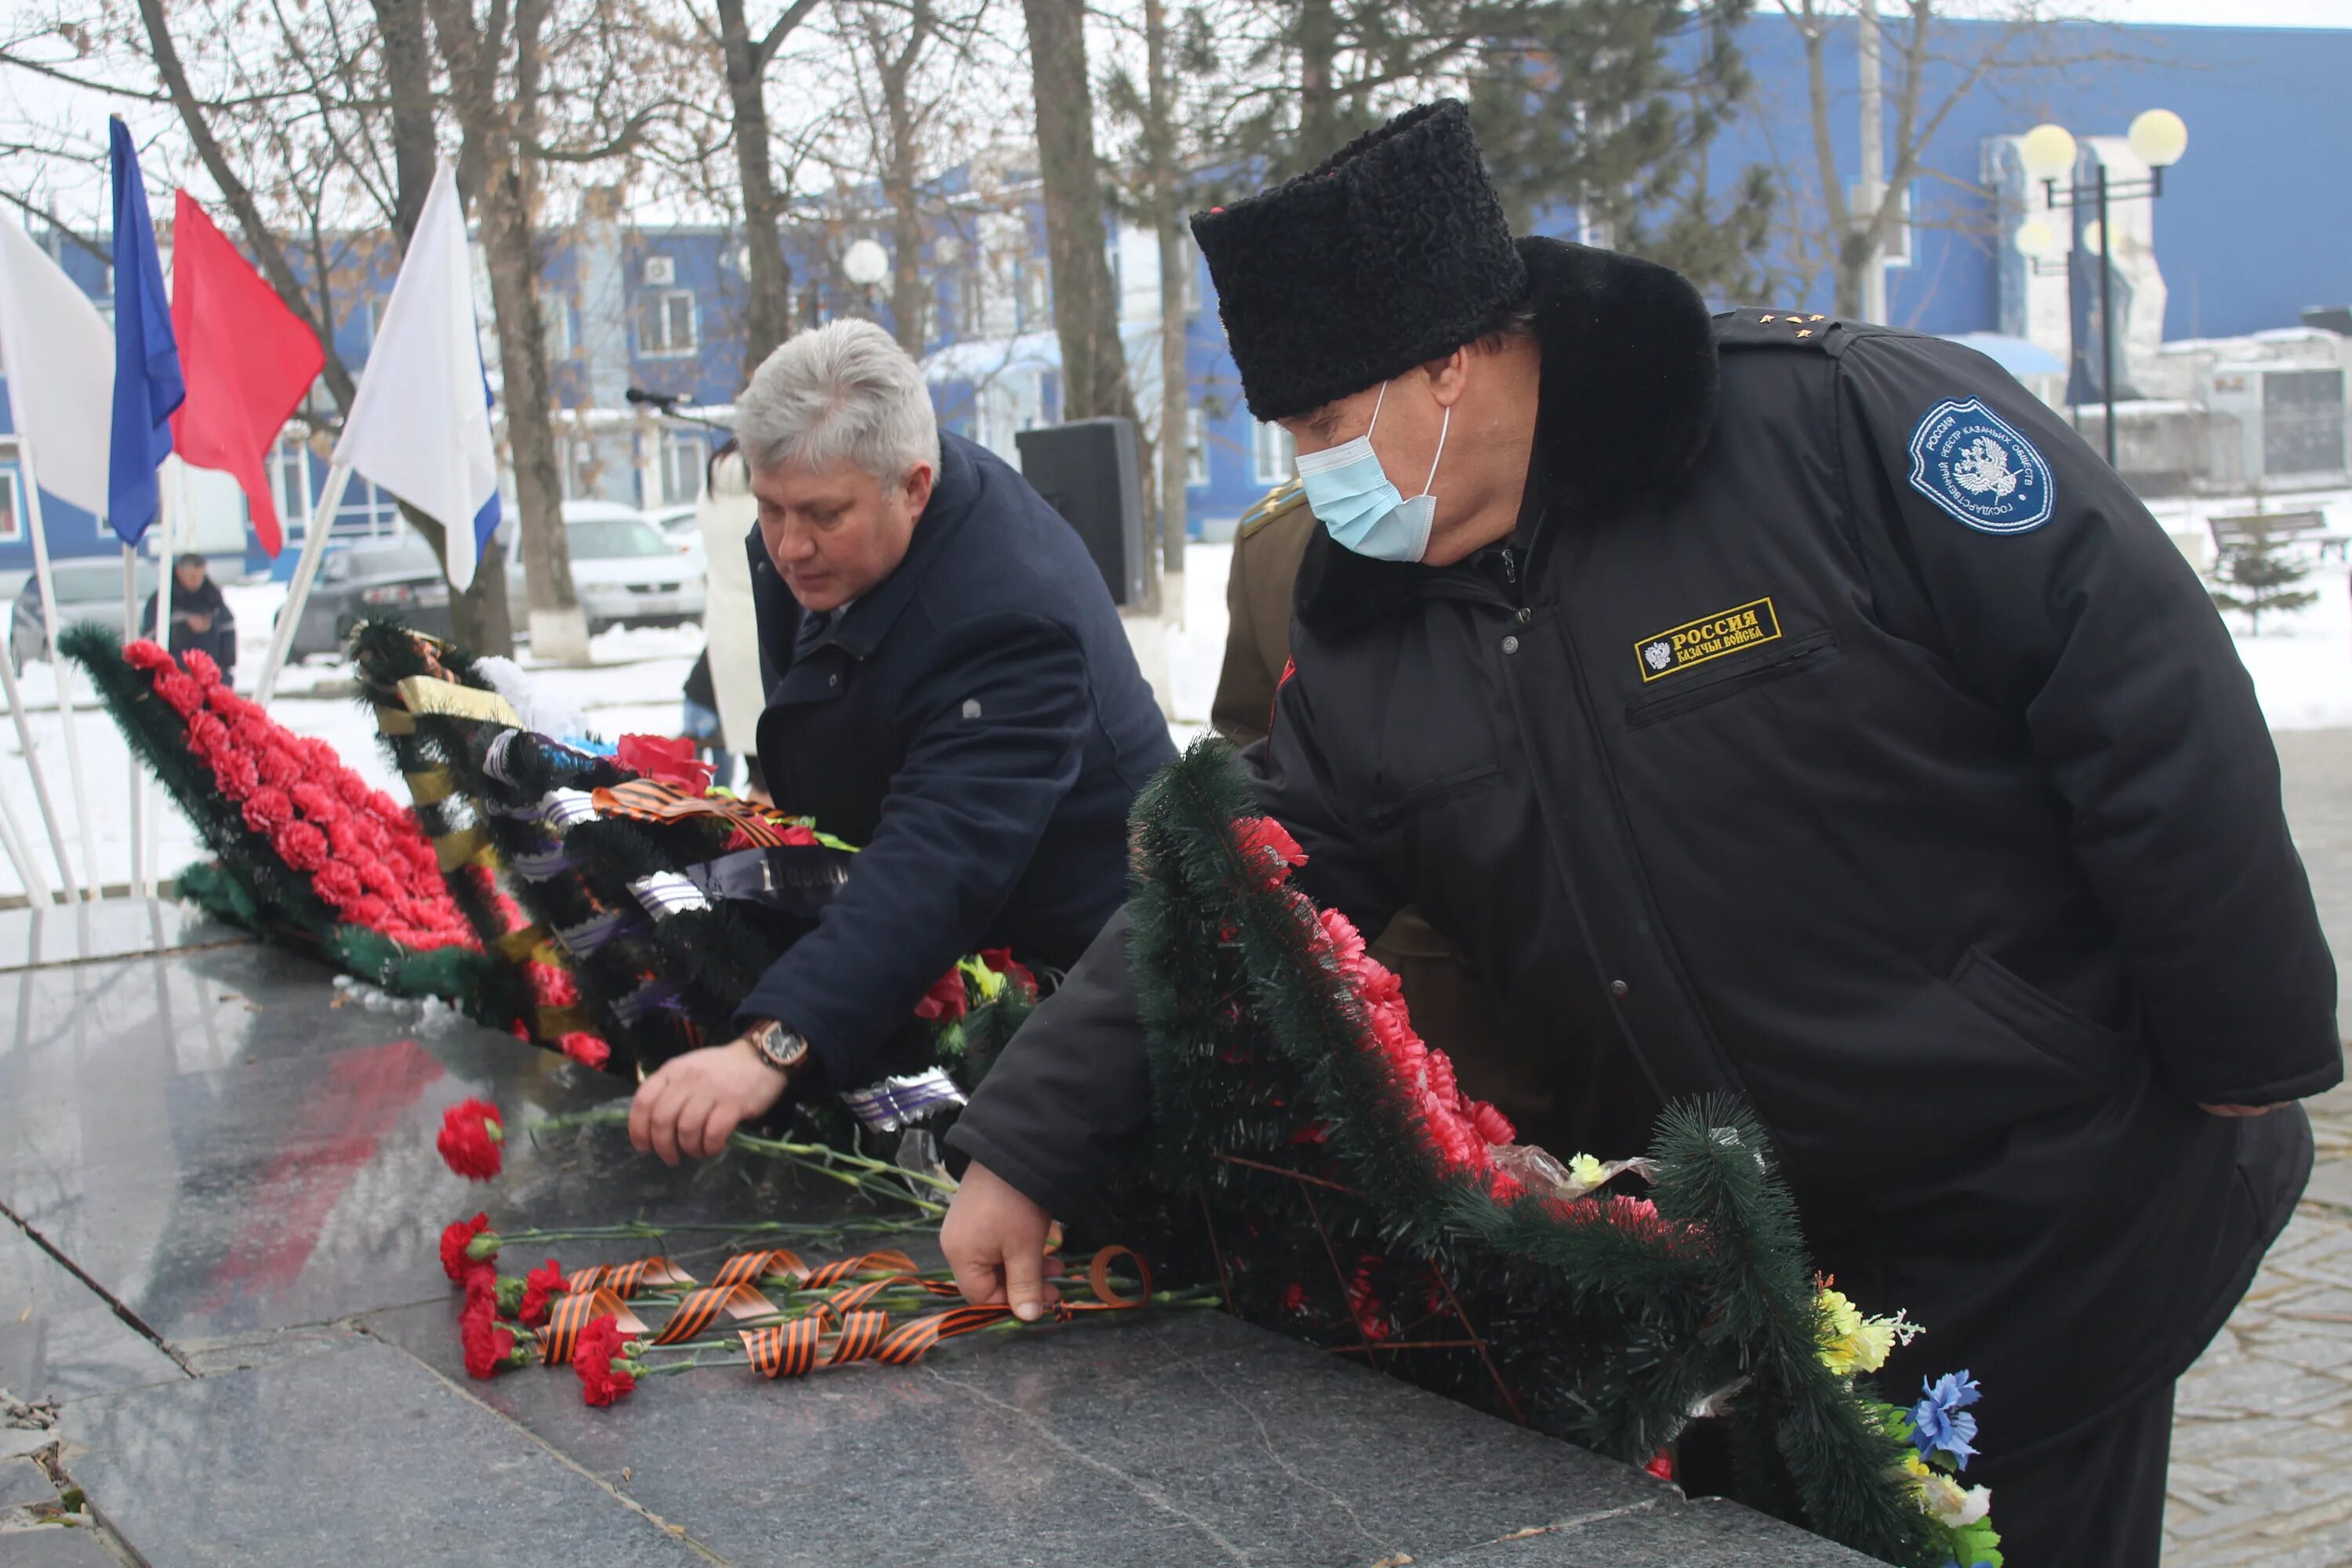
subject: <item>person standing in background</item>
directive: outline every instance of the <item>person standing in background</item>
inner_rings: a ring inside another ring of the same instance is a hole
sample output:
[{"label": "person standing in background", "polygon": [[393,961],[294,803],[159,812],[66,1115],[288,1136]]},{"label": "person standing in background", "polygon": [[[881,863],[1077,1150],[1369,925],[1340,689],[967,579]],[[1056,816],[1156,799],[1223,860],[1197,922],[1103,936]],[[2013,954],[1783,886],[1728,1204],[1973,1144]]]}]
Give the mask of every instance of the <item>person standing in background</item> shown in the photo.
[{"label": "person standing in background", "polygon": [[[204,651],[219,666],[225,682],[232,678],[236,658],[236,618],[218,585],[209,577],[206,559],[199,553],[184,553],[175,561],[168,650],[177,657],[191,651]],[[160,591],[149,597],[141,620],[151,636],[155,635]]]}]

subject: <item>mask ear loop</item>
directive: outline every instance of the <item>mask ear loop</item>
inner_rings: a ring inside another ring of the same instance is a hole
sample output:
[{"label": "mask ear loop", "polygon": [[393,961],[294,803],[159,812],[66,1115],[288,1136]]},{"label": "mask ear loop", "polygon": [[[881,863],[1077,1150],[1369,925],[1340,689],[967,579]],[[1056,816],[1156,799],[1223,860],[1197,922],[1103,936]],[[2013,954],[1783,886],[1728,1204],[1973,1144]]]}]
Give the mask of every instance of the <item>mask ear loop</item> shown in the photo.
[{"label": "mask ear loop", "polygon": [[1383,381],[1376,396],[1375,409],[1363,437],[1368,441],[1377,426],[1377,422],[1381,409],[1384,402],[1385,391],[1389,382]]},{"label": "mask ear loop", "polygon": [[1450,430],[1450,406],[1446,406],[1444,410],[1440,438],[1431,469],[1425,481],[1423,495],[1433,494],[1433,479],[1441,460],[1447,435]]}]

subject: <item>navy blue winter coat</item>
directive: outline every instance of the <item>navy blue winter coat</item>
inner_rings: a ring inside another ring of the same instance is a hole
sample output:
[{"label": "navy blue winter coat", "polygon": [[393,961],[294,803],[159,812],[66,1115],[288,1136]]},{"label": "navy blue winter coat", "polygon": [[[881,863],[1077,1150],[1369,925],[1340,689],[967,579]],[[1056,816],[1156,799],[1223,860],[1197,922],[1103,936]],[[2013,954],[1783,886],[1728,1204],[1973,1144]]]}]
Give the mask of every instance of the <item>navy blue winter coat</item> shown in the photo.
[{"label": "navy blue winter coat", "polygon": [[851,606],[801,660],[793,654],[803,614],[754,533],[749,538],[767,705],[758,730],[757,749],[776,804],[861,847],[844,890],[743,1001],[739,1017],[775,1017],[807,1036],[831,1087],[857,1088],[925,991],[963,953],[1005,946],[1029,964],[1066,968],[1084,952],[1126,894],[1126,818],[1139,786],[1175,755],[1166,723],[1139,670],[1102,576],[1073,529],[1013,469],[981,446],[944,434],[939,479],[901,565]]}]

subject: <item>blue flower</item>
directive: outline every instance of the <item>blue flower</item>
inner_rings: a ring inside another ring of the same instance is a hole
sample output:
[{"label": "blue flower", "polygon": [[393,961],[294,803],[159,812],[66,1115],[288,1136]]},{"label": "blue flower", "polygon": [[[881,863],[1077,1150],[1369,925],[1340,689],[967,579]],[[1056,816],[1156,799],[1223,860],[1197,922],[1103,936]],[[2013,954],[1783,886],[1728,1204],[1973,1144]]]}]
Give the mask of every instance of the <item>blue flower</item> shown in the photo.
[{"label": "blue flower", "polygon": [[1923,1461],[1940,1451],[1952,1457],[1955,1468],[1962,1470],[1975,1451],[1970,1445],[1978,1431],[1977,1419],[1964,1410],[1982,1397],[1979,1386],[1965,1369],[1956,1374],[1948,1373],[1932,1383],[1922,1382],[1925,1396],[1910,1411],[1914,1429],[1912,1438]]}]

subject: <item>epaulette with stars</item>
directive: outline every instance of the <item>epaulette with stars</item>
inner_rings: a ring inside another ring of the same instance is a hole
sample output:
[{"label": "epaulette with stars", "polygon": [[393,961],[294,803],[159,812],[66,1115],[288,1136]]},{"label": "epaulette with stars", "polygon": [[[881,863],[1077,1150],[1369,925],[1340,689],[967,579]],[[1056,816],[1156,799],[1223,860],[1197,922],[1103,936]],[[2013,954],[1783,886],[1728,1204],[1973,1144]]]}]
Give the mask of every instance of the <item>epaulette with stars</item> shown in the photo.
[{"label": "epaulette with stars", "polygon": [[1717,347],[1822,347],[1832,330],[1843,324],[1839,318],[1817,312],[1786,311],[1746,307],[1716,317]]}]

